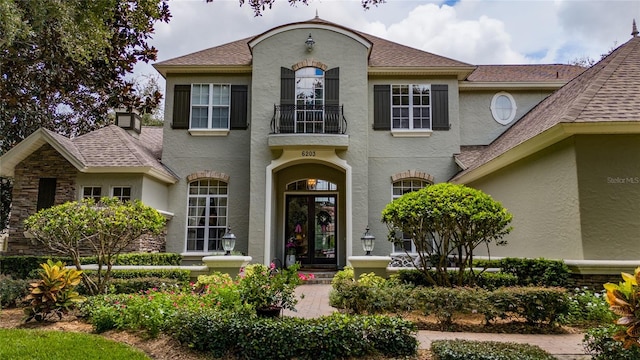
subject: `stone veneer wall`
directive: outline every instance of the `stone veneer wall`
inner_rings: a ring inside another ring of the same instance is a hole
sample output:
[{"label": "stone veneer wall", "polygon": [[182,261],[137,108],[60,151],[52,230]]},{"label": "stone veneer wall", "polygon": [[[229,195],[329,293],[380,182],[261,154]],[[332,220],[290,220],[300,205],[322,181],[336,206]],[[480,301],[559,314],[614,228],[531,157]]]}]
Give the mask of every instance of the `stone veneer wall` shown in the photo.
[{"label": "stone veneer wall", "polygon": [[[36,213],[40,178],[57,178],[54,205],[76,200],[76,177],[79,171],[53,148],[48,144],[46,144],[17,165],[15,169],[11,216],[9,222],[9,234],[6,255],[53,255],[51,251],[31,239],[25,238],[23,221],[29,216]],[[158,236],[142,236],[127,247],[124,252],[166,252],[166,230]],[[91,249],[81,249],[81,255],[91,255]]]},{"label": "stone veneer wall", "polygon": [[36,213],[40,178],[57,178],[54,204],[58,205],[68,201],[76,200],[76,178],[78,170],[54,149],[49,144],[45,144],[21,162],[15,167],[14,184],[12,195],[12,208],[9,223],[9,235],[6,255],[45,255],[50,253],[40,245],[32,244],[31,239],[24,238],[24,220],[29,216]]}]

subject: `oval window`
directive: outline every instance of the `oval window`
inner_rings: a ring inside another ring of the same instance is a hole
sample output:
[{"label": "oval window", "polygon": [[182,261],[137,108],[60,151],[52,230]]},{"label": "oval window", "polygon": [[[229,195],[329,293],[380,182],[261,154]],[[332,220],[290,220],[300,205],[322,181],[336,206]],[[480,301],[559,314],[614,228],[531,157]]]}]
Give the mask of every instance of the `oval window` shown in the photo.
[{"label": "oval window", "polygon": [[503,125],[506,125],[513,121],[515,117],[517,108],[514,98],[508,93],[505,92],[501,92],[494,95],[491,104],[491,109],[492,115],[495,121]]}]

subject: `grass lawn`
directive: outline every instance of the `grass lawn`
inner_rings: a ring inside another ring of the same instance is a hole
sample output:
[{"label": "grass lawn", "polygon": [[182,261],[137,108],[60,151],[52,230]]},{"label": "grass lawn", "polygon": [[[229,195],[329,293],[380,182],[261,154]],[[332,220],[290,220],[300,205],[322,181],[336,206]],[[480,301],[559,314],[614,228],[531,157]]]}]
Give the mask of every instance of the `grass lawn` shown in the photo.
[{"label": "grass lawn", "polygon": [[106,339],[100,336],[82,333],[76,333],[57,331],[49,331],[14,329],[0,329],[0,359],[82,359],[91,360],[106,359],[149,360],[147,356],[142,352],[129,346]]}]

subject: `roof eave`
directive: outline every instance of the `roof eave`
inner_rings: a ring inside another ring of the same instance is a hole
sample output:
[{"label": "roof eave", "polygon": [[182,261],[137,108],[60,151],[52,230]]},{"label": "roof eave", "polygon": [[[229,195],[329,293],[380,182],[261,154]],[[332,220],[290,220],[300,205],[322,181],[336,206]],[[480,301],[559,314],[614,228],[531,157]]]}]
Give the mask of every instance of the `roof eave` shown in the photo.
[{"label": "roof eave", "polygon": [[566,84],[569,80],[554,80],[550,81],[533,81],[511,82],[477,82],[461,81],[459,85],[460,91],[489,90],[517,90],[528,89],[551,90],[557,90]]},{"label": "roof eave", "polygon": [[81,172],[93,174],[110,173],[143,174],[158,180],[167,184],[173,184],[177,183],[178,179],[163,172],[151,166],[114,166],[94,167],[88,166],[80,169]]},{"label": "roof eave", "polygon": [[0,157],[0,176],[7,177],[14,177],[15,166],[21,162],[38,149],[45,144],[49,144],[78,170],[84,168],[84,165],[80,159],[78,159],[66,150],[57,140],[47,133],[46,129],[40,128]]},{"label": "roof eave", "polygon": [[451,183],[462,184],[467,184],[480,179],[541,150],[573,135],[600,134],[640,134],[640,122],[623,121],[617,122],[604,122],[575,123],[577,122],[558,124],[538,135],[508,150],[502,154],[478,167],[451,179]]},{"label": "roof eave", "polygon": [[370,66],[368,69],[368,75],[371,76],[446,76],[456,76],[458,80],[462,80],[469,76],[475,69],[475,67],[465,67],[461,66],[449,67],[386,67]]},{"label": "roof eave", "polygon": [[170,65],[154,64],[153,66],[165,79],[168,74],[193,74],[216,73],[247,74],[252,73],[252,65],[179,65]]}]

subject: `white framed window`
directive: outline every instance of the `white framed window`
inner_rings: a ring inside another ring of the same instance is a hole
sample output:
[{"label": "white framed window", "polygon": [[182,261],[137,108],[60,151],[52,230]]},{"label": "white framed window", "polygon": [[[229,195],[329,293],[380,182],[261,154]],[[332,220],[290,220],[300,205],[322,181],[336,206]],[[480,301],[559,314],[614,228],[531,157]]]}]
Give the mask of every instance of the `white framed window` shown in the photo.
[{"label": "white framed window", "polygon": [[92,199],[96,202],[100,201],[101,195],[101,187],[97,186],[85,186],[83,187],[82,188],[82,199]]},{"label": "white framed window", "polygon": [[186,246],[186,252],[204,252],[223,251],[221,239],[225,233],[227,227],[228,209],[228,190],[227,183],[216,179],[203,179],[189,183],[188,200]]},{"label": "white framed window", "polygon": [[494,95],[492,99],[490,108],[493,117],[495,121],[503,125],[507,125],[513,121],[516,115],[517,108],[515,100],[512,95],[506,92],[499,92]]},{"label": "white framed window", "polygon": [[113,187],[111,196],[114,197],[118,198],[118,199],[123,202],[132,200],[131,199],[131,187],[127,186],[120,186],[116,187]]},{"label": "white framed window", "polygon": [[426,84],[410,84],[406,85],[391,85],[391,109],[392,113],[391,118],[391,130],[431,130],[431,110],[430,85]]},{"label": "white framed window", "polygon": [[[394,200],[409,192],[417,191],[431,184],[430,182],[420,179],[403,179],[397,181],[393,183],[392,188],[392,200]],[[411,238],[408,234],[402,234],[403,239],[402,244],[394,244],[393,252],[398,253],[403,253],[406,251],[410,253],[416,253],[416,248]]]},{"label": "white framed window", "polygon": [[230,114],[231,90],[231,84],[192,84],[191,91],[191,106],[190,129],[212,129],[229,130]]},{"label": "white framed window", "polygon": [[304,67],[295,71],[295,81],[296,87],[295,91],[296,101],[295,124],[297,133],[324,133],[324,72],[322,69],[313,67]]}]

